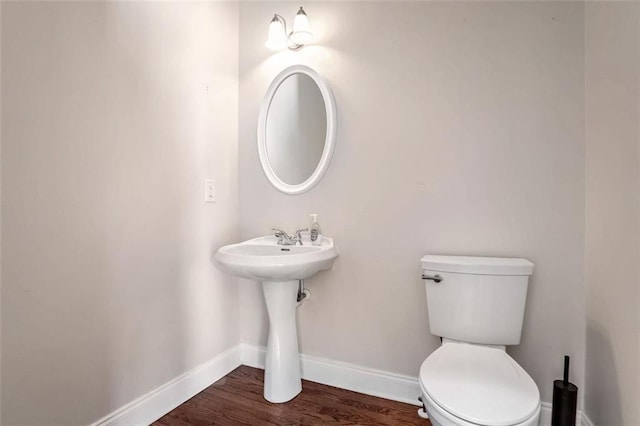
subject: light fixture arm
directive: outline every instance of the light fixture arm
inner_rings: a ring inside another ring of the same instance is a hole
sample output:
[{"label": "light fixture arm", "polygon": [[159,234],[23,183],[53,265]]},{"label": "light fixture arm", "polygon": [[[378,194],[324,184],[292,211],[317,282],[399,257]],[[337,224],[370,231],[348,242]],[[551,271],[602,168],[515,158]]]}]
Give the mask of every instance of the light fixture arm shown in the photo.
[{"label": "light fixture arm", "polygon": [[274,14],[274,18],[272,19],[272,23],[274,19],[275,20],[279,21],[283,26],[285,30],[285,34],[286,32],[286,22],[285,18],[278,14]]},{"label": "light fixture arm", "polygon": [[289,39],[288,42],[288,49],[294,51],[296,51],[303,47],[303,45],[295,43],[291,41],[290,42],[290,37],[293,32],[288,32],[287,30],[287,26],[285,18],[278,14],[274,14],[274,19],[278,20],[283,26],[285,33]]},{"label": "light fixture arm", "polygon": [[313,39],[313,35],[309,27],[309,19],[303,8],[300,7],[294,21],[293,29],[290,33],[287,29],[287,21],[282,16],[275,13],[269,26],[269,37],[266,44],[268,48],[275,49],[282,48],[286,45],[291,50],[298,50]]}]

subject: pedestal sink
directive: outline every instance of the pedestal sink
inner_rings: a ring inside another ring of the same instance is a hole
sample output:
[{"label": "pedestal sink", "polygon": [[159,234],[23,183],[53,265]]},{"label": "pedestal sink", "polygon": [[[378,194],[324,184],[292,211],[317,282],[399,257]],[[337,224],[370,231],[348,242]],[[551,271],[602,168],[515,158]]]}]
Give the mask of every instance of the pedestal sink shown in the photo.
[{"label": "pedestal sink", "polygon": [[276,237],[266,236],[222,247],[217,251],[215,258],[230,273],[240,277],[261,281],[270,323],[265,368],[264,398],[271,402],[280,403],[288,401],[295,397],[302,390],[296,324],[296,311],[299,280],[307,278],[322,270],[331,268],[337,255],[332,238],[323,237],[321,245],[311,245],[310,241],[303,240],[303,245],[278,245]]}]

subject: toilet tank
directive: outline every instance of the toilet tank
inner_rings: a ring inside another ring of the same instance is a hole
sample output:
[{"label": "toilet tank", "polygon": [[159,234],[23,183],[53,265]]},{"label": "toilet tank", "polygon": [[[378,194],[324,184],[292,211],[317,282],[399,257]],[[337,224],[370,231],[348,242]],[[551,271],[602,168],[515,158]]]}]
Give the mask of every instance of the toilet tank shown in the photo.
[{"label": "toilet tank", "polygon": [[[526,259],[427,255],[420,259],[426,288],[429,321],[431,333],[437,336],[465,342],[492,345],[515,345],[520,343],[527,295],[528,280],[533,271],[534,265]],[[428,279],[436,275],[440,277],[441,281]]]}]

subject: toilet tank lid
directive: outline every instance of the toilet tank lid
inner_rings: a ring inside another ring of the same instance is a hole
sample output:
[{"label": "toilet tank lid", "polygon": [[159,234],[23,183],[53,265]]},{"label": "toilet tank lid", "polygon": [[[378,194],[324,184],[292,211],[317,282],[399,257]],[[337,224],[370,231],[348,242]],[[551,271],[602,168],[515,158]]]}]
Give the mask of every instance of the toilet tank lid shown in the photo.
[{"label": "toilet tank lid", "polygon": [[496,275],[527,276],[532,274],[534,266],[530,261],[520,258],[477,257],[461,256],[424,255],[421,260],[422,269],[430,271],[456,273],[486,275]]}]

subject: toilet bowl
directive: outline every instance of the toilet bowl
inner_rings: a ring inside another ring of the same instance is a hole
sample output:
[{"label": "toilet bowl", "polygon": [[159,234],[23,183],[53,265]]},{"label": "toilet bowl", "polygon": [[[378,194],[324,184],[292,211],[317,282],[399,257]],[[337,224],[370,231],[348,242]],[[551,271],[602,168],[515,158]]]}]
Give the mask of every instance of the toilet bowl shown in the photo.
[{"label": "toilet bowl", "polygon": [[419,379],[423,401],[429,418],[434,426],[474,426],[478,425],[493,426],[525,426],[538,424],[540,409],[540,396],[537,386],[526,372],[500,347],[491,347],[458,342],[445,341],[443,345],[429,356],[422,364]]},{"label": "toilet bowl", "polygon": [[419,382],[426,413],[434,426],[520,426],[537,425],[540,414],[540,395],[536,384],[520,365],[506,353],[505,346],[520,344],[529,277],[533,272],[534,265],[525,259],[426,255],[421,260],[426,289],[430,333],[442,338],[443,344],[425,359],[420,369]]}]

